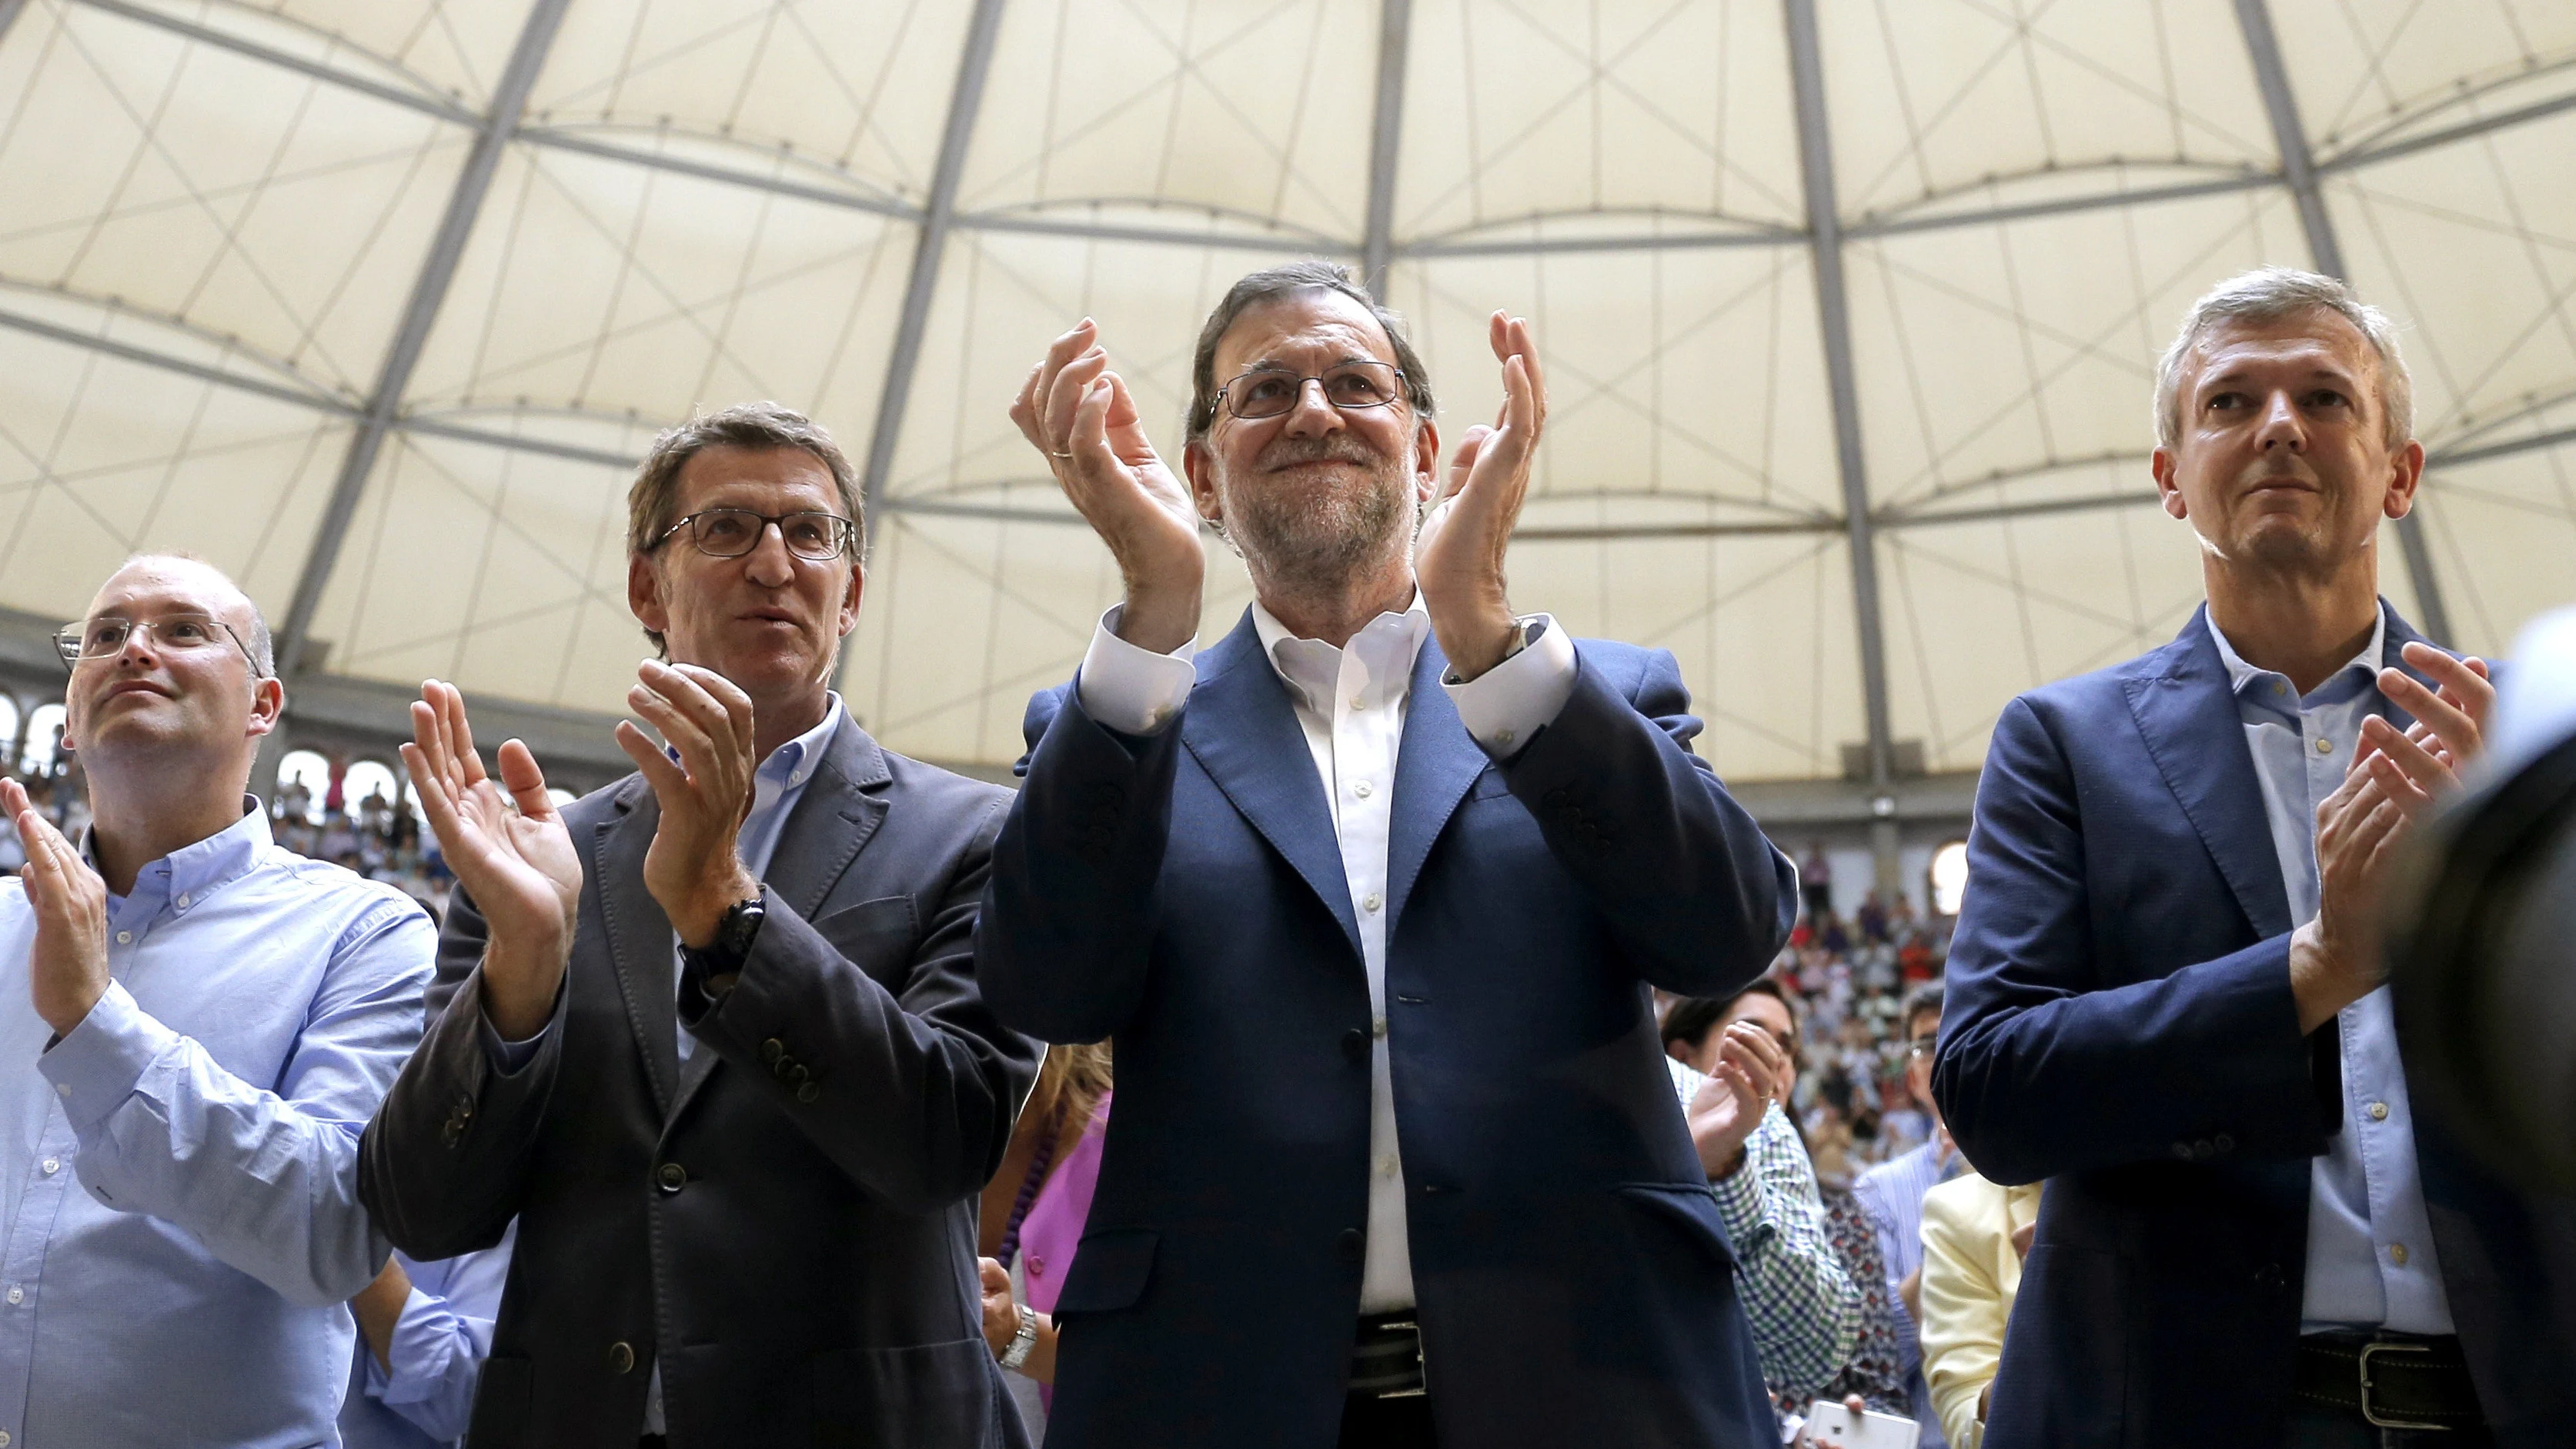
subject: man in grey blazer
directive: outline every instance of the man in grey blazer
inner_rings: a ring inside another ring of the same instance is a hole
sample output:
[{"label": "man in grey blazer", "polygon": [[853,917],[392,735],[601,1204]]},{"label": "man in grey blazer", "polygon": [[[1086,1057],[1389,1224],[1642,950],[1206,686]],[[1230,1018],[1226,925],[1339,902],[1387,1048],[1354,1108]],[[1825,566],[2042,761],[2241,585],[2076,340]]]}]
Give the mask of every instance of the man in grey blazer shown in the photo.
[{"label": "man in grey blazer", "polygon": [[431,1259],[491,1245],[515,1215],[519,1237],[468,1439],[474,1446],[987,1445],[1022,1441],[981,1334],[972,1202],[1001,1155],[1039,1050],[988,1015],[972,977],[974,920],[1007,794],[885,751],[847,715],[827,679],[860,603],[859,496],[849,465],[819,426],[760,404],[700,418],[660,437],[630,492],[630,605],[668,661],[645,661],[628,703],[662,738],[621,722],[617,737],[640,771],[558,812],[525,745],[505,742],[486,776],[453,687],[426,683],[404,758],[460,884],[442,934],[429,1033],[364,1137],[361,1195],[398,1247]]}]

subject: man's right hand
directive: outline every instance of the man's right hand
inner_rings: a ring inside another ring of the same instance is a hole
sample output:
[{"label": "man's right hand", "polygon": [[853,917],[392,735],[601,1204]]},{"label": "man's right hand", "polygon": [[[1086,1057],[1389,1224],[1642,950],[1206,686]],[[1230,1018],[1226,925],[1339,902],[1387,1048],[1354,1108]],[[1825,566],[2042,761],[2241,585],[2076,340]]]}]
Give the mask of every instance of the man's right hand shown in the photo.
[{"label": "man's right hand", "polygon": [[580,858],[529,749],[514,738],[498,750],[499,782],[487,776],[473,745],[461,694],[455,687],[434,680],[423,683],[422,700],[410,706],[415,740],[400,749],[418,796],[450,868],[483,915],[490,930],[482,971],[484,1013],[504,1040],[533,1038],[550,1017],[574,936],[582,877]]},{"label": "man's right hand", "polygon": [[2387,975],[2377,917],[2391,862],[2410,825],[2408,808],[2390,795],[2371,771],[2355,768],[2317,810],[2316,854],[2319,880],[2319,907],[2316,917],[2293,933],[2290,955],[2291,982],[2302,1034],[2312,1032],[2380,984]]},{"label": "man's right hand", "polygon": [[1087,318],[1057,339],[1030,375],[1009,411],[1014,423],[1040,452],[1069,499],[1109,547],[1125,580],[1126,600],[1118,630],[1120,637],[1153,653],[1170,653],[1197,637],[1205,563],[1199,540],[1201,519],[1189,490],[1160,458],[1142,430],[1139,410],[1097,340],[1097,325]]}]

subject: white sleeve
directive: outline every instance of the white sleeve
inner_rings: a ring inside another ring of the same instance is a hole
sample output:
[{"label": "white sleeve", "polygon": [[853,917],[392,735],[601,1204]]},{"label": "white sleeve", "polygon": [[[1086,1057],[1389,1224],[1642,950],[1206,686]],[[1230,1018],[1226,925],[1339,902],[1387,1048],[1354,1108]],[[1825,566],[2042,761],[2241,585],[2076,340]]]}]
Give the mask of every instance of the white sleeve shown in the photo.
[{"label": "white sleeve", "polygon": [[1144,735],[1158,732],[1176,718],[1195,681],[1195,638],[1168,655],[1154,653],[1121,639],[1116,632],[1124,604],[1112,607],[1101,619],[1081,665],[1077,687],[1082,710],[1102,726],[1127,734]]},{"label": "white sleeve", "polygon": [[1513,755],[1560,713],[1573,690],[1578,665],[1572,640],[1550,615],[1540,614],[1523,621],[1537,627],[1521,648],[1471,682],[1453,683],[1444,677],[1443,684],[1471,736],[1494,755]]}]

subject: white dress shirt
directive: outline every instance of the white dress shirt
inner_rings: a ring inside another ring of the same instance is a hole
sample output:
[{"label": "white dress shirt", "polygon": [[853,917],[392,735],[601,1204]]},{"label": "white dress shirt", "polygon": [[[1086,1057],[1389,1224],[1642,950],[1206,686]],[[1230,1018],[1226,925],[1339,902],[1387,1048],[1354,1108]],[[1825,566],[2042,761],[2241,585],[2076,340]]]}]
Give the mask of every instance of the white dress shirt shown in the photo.
[{"label": "white dress shirt", "polygon": [[[1372,1013],[1370,1191],[1360,1312],[1374,1315],[1414,1304],[1385,1006],[1386,917],[1389,834],[1400,744],[1416,658],[1431,625],[1418,593],[1405,613],[1381,613],[1342,647],[1296,637],[1262,605],[1253,605],[1254,624],[1269,660],[1285,684],[1330,808],[1359,933]],[[1572,692],[1577,663],[1572,642],[1548,615],[1538,615],[1521,648],[1473,682],[1442,682],[1471,736],[1491,754],[1506,758],[1558,715]],[[1081,707],[1099,724],[1129,734],[1151,734],[1172,724],[1195,682],[1195,639],[1169,655],[1157,655],[1116,637],[1120,608],[1112,608],[1097,628],[1078,677]]]},{"label": "white dress shirt", "polygon": [[[2343,1126],[2313,1166],[2302,1318],[2307,1332],[2374,1326],[2429,1336],[2455,1332],[2418,1175],[2409,1093],[2399,1058],[2390,990],[2383,984],[2338,1013]],[[2318,913],[2320,889],[2314,850],[2315,809],[2344,779],[2364,718],[2387,711],[2375,678],[2385,650],[2386,617],[2383,611],[2364,650],[2303,698],[2285,676],[2245,663],[2213,622],[2208,626],[2231,680],[2295,925],[2305,925]]]}]

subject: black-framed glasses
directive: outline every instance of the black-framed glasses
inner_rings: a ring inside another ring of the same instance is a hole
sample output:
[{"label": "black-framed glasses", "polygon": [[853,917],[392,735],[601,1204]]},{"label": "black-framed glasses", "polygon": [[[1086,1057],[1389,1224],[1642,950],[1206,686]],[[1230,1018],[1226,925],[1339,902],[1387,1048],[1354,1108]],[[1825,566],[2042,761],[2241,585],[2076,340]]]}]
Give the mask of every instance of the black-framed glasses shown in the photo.
[{"label": "black-framed glasses", "polygon": [[1403,398],[1404,372],[1390,363],[1354,360],[1338,363],[1318,375],[1305,375],[1286,368],[1250,368],[1225,384],[1220,396],[1226,411],[1239,420],[1254,421],[1285,415],[1299,404],[1306,382],[1320,382],[1326,400],[1339,410],[1350,411],[1389,406]]},{"label": "black-framed glasses", "polygon": [[656,548],[686,529],[695,548],[712,557],[730,559],[752,553],[770,526],[777,525],[789,553],[811,562],[829,562],[849,550],[856,529],[852,521],[827,512],[804,511],[772,516],[741,508],[715,508],[684,516],[653,541]]},{"label": "black-framed glasses", "polygon": [[221,621],[205,615],[180,614],[140,622],[115,616],[102,616],[65,625],[53,635],[57,652],[68,669],[82,661],[115,657],[123,648],[138,627],[162,650],[178,655],[220,646],[227,638],[239,649],[255,676],[263,673],[255,657],[236,631]]}]

